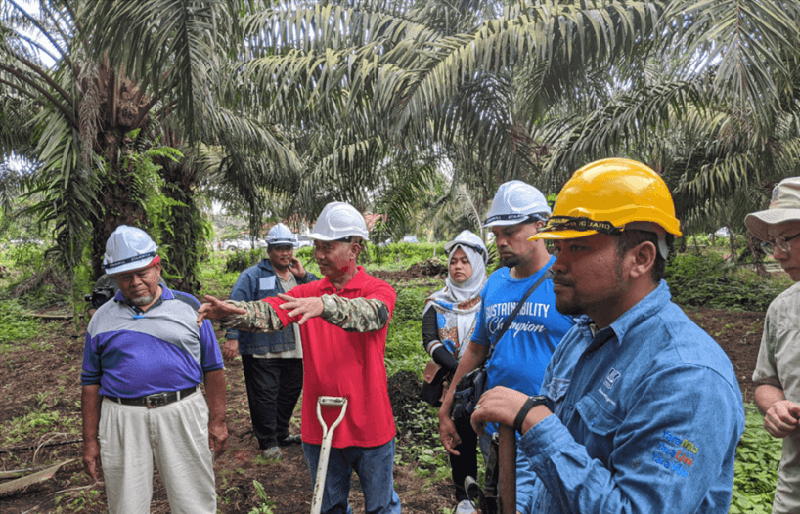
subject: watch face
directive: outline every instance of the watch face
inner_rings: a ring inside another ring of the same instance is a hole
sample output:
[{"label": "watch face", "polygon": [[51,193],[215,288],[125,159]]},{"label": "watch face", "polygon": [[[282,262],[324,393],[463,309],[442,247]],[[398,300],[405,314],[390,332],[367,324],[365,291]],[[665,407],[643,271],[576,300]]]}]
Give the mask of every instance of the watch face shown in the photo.
[{"label": "watch face", "polygon": [[522,434],[522,424],[529,411],[535,407],[547,404],[548,398],[544,396],[530,396],[517,414],[512,427],[519,433]]},{"label": "watch face", "polygon": [[533,406],[545,405],[549,400],[546,396],[540,396],[542,395],[538,396],[532,396],[531,398],[533,402]]}]

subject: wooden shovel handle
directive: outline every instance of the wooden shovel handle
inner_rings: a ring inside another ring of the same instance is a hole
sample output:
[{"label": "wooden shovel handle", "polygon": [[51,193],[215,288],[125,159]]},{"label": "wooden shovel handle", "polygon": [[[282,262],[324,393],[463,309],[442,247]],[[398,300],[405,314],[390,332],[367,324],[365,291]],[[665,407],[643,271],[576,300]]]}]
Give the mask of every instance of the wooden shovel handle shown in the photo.
[{"label": "wooden shovel handle", "polygon": [[515,431],[513,427],[501,424],[498,429],[499,435],[499,446],[498,463],[499,467],[498,484],[498,494],[500,498],[501,508],[501,514],[516,514],[516,442]]}]

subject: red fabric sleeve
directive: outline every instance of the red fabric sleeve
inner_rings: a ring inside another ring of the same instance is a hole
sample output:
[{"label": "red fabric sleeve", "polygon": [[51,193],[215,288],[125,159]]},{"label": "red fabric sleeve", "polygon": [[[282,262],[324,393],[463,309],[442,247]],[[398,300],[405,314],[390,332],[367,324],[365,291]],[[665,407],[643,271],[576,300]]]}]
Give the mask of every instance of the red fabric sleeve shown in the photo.
[{"label": "red fabric sleeve", "polygon": [[[301,316],[290,317],[288,314],[288,310],[281,309],[279,306],[287,302],[281,299],[277,297],[268,297],[261,300],[268,303],[273,307],[284,326],[286,326],[301,319]],[[297,285],[285,294],[294,298],[313,297],[319,296],[317,294],[303,294],[304,291],[310,288],[304,287],[314,283]]]}]

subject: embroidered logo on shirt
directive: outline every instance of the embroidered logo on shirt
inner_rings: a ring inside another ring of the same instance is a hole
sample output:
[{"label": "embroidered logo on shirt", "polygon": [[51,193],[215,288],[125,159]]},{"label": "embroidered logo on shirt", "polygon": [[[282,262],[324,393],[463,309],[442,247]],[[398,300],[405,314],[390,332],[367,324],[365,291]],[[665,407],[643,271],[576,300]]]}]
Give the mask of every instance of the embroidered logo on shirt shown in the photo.
[{"label": "embroidered logo on shirt", "polygon": [[614,384],[616,380],[622,374],[613,368],[612,367],[606,376],[603,381],[603,385],[609,390]]},{"label": "embroidered logo on shirt", "polygon": [[657,464],[662,466],[666,469],[675,473],[680,476],[684,478],[688,476],[688,470],[683,467],[680,462],[676,462],[673,464],[670,458],[665,456],[657,451],[653,452],[652,460]]},{"label": "embroidered logo on shirt", "polygon": [[691,442],[685,438],[681,439],[680,437],[676,436],[668,431],[669,430],[664,430],[663,439],[673,444],[677,445],[690,451],[696,454],[699,452],[699,448],[698,448]]},{"label": "embroidered logo on shirt", "polygon": [[[518,332],[546,332],[547,328],[544,324],[527,321],[512,321],[508,331],[515,337]],[[493,335],[502,328],[506,321],[506,318],[502,318],[498,317],[487,320],[487,326],[489,334]]]},{"label": "embroidered logo on shirt", "polygon": [[[695,445],[686,438],[682,438],[673,434],[669,430],[664,430],[662,440],[658,442],[654,452],[652,452],[652,461],[670,471],[682,477],[688,476],[688,468],[692,466],[693,461],[696,455],[690,457],[689,451],[696,454],[700,451]],[[671,445],[675,445],[681,447],[678,449],[672,448],[661,441],[665,441]]]},{"label": "embroidered logo on shirt", "polygon": [[604,398],[606,402],[616,407],[616,402],[609,398],[609,397],[602,389],[598,389],[598,393]]}]

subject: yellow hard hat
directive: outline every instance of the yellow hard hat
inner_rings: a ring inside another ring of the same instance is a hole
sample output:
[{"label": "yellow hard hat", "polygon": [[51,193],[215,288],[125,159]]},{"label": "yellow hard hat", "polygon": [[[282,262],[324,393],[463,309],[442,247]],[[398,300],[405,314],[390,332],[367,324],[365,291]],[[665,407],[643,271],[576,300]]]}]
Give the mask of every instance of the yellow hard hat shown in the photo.
[{"label": "yellow hard hat", "polygon": [[586,237],[600,233],[608,235],[619,234],[631,223],[646,223],[656,224],[674,236],[681,236],[680,223],[676,217],[674,205],[670,191],[661,177],[648,167],[637,161],[621,158],[607,158],[590,163],[576,171],[558,194],[553,213],[547,226],[529,239],[562,239]]}]

